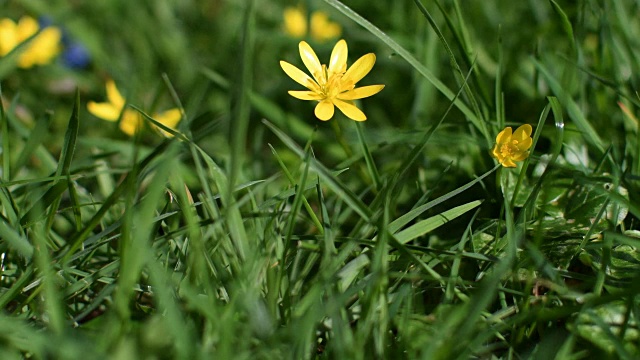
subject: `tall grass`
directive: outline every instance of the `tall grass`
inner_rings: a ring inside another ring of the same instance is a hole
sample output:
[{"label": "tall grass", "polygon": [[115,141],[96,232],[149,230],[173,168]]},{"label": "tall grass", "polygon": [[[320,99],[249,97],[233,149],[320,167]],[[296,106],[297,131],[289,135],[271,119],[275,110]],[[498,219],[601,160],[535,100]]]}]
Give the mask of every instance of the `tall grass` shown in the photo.
[{"label": "tall grass", "polygon": [[[383,92],[359,102],[369,119],[359,124],[339,114],[327,123],[313,118],[313,106],[286,95],[296,85],[277,67],[280,59],[301,66],[295,39],[282,32],[282,10],[296,2],[251,1],[62,2],[30,1],[6,4],[6,15],[15,19],[26,13],[52,19],[89,50],[92,63],[84,69],[69,68],[60,62],[28,70],[16,68],[15,54],[0,58],[0,131],[2,171],[0,178],[0,358],[229,359],[260,358],[411,358],[437,359],[492,358],[578,359],[639,357],[640,243],[638,96],[640,5],[621,0],[525,2],[448,0],[388,2],[323,0],[302,2],[308,11],[323,10],[341,26],[349,47],[349,63],[368,52],[376,52],[378,61],[363,84],[386,84]],[[114,77],[134,110],[140,112],[147,128],[132,138],[85,111],[87,100],[102,101],[105,79]],[[526,124],[534,126],[532,154],[516,168],[504,168],[489,155],[497,134],[505,127]],[[175,131],[148,114],[171,107],[180,108],[184,118]],[[308,39],[322,61],[328,59],[333,44]],[[168,138],[153,132],[156,126],[172,133]]]}]

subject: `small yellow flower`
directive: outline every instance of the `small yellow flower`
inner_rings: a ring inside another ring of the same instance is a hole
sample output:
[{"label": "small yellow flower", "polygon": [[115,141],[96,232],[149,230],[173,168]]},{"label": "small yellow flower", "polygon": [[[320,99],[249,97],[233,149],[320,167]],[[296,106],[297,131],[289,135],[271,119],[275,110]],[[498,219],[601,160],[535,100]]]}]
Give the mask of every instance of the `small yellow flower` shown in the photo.
[{"label": "small yellow flower", "polygon": [[381,91],[385,85],[372,85],[355,88],[355,84],[369,73],[375,63],[376,57],[372,52],[359,58],[347,71],[347,60],[348,48],[345,40],[340,40],[333,49],[328,67],[320,62],[314,51],[305,41],[301,41],[299,45],[300,54],[303,62],[312,75],[313,79],[293,65],[285,61],[280,61],[280,65],[287,75],[300,84],[306,87],[309,91],[289,91],[290,96],[303,100],[314,100],[319,102],[315,108],[315,114],[318,119],[326,121],[333,117],[335,106],[348,117],[357,121],[363,121],[367,119],[364,113],[356,107],[353,101],[359,99],[371,96]]},{"label": "small yellow flower", "polygon": [[[87,107],[88,111],[95,116],[101,119],[114,122],[120,120],[119,126],[122,131],[131,137],[142,128],[143,121],[139,112],[129,108],[125,108],[126,102],[118,90],[113,80],[108,80],[106,84],[106,92],[108,102],[98,103],[92,101],[88,102]],[[152,115],[153,119],[174,130],[182,116],[180,110],[176,108]],[[165,136],[171,136],[171,134],[163,130],[158,128]]]},{"label": "small yellow flower", "polygon": [[[322,11],[316,11],[311,13],[310,26],[310,35],[312,39],[319,42],[323,42],[340,36],[342,30],[339,24],[330,21],[328,15]],[[286,33],[295,38],[301,38],[307,35],[308,25],[306,12],[300,7],[287,7],[284,11],[284,29]]]},{"label": "small yellow flower", "polygon": [[512,127],[507,127],[497,135],[495,144],[492,150],[491,155],[495,158],[505,167],[516,167],[515,161],[524,161],[529,155],[528,151],[532,144],[532,140],[531,136],[532,132],[532,126],[528,124],[524,124],[517,128],[515,132],[512,133]]},{"label": "small yellow flower", "polygon": [[44,65],[50,62],[59,53],[62,34],[61,30],[55,27],[50,26],[45,28],[39,32],[40,28],[36,20],[27,16],[23,16],[16,24],[13,20],[6,18],[0,20],[0,56],[5,56],[15,48],[35,34],[38,33],[25,48],[19,57],[17,65],[21,68],[29,68],[35,65]]}]

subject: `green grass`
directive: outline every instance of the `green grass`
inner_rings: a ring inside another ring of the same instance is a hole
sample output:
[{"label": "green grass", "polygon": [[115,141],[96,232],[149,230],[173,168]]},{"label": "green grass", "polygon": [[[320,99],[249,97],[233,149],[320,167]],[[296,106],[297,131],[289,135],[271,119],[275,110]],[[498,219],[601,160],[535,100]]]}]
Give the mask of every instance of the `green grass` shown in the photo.
[{"label": "green grass", "polygon": [[[639,133],[640,3],[620,0],[544,1],[302,1],[307,9],[326,11],[341,27],[349,48],[349,64],[370,51],[377,55],[377,64],[361,84],[385,84],[383,92],[358,102],[369,120],[359,124],[338,113],[328,123],[315,120],[312,102],[295,100],[285,91],[299,88],[277,65],[280,59],[302,67],[296,40],[283,32],[282,11],[296,1],[144,1],[76,2],[28,0],[5,3],[3,15],[16,19],[25,14],[49,18],[90,51],[91,63],[82,69],[65,66],[61,57],[51,64],[26,70],[16,68],[16,53],[0,58],[0,162],[0,359],[74,359],[81,358],[146,359],[323,359],[419,358],[428,359],[549,359],[638,358],[640,354],[640,138]],[[104,80],[113,78],[133,109],[142,113],[147,128],[132,139],[86,111],[87,101],[104,101]],[[489,154],[498,133],[505,127],[526,124],[534,126],[532,155],[514,169],[502,168]],[[185,117],[171,138],[161,137],[151,126],[163,126],[148,115],[174,107],[181,108]],[[335,41],[322,43],[306,38],[325,63]]]}]

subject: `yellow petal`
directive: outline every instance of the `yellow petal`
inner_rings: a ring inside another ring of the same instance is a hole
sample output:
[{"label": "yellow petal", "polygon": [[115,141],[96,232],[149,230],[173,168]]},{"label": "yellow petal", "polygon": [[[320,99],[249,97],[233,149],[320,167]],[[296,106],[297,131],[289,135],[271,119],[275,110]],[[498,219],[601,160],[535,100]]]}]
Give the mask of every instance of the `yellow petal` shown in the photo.
[{"label": "yellow petal", "polygon": [[374,53],[370,53],[365,55],[360,58],[350,67],[342,78],[343,83],[347,86],[351,86],[355,85],[355,84],[369,73],[375,63],[376,57]]},{"label": "yellow petal", "polygon": [[318,103],[315,108],[314,112],[317,118],[323,121],[325,121],[329,120],[333,117],[334,111],[334,106],[332,102],[328,100],[323,100]]},{"label": "yellow petal", "polygon": [[31,40],[24,52],[21,55],[17,66],[24,68],[28,68],[34,65],[44,65],[52,61],[57,54],[59,53],[62,36],[62,31],[55,27],[47,27]]},{"label": "yellow petal", "polygon": [[352,100],[359,99],[371,96],[381,91],[384,87],[384,85],[369,85],[371,86],[366,86],[354,89],[338,95],[337,98],[343,100]]},{"label": "yellow petal", "polygon": [[310,23],[310,31],[311,35],[315,40],[320,42],[328,40],[336,37],[340,35],[341,31],[341,27],[336,23],[329,21],[328,16],[325,12],[321,11],[317,11],[312,13]]},{"label": "yellow petal", "polygon": [[7,54],[17,46],[19,42],[16,31],[16,25],[11,19],[5,18],[0,20],[0,56],[3,56]]},{"label": "yellow petal", "polygon": [[181,121],[182,115],[178,108],[174,108],[165,111],[161,113],[154,115],[154,119],[166,126],[170,128],[175,129],[177,124]]},{"label": "yellow petal", "polygon": [[289,94],[294,97],[303,100],[320,100],[324,97],[323,96],[312,91],[288,91]]},{"label": "yellow petal", "polygon": [[304,86],[310,90],[313,91],[319,92],[319,87],[317,83],[306,74],[302,71],[293,65],[285,61],[279,61],[282,68],[288,76],[298,83]]},{"label": "yellow petal", "polygon": [[530,137],[528,137],[523,140],[519,141],[517,145],[516,143],[516,147],[521,151],[525,151],[529,149],[531,147],[532,143],[532,138]]},{"label": "yellow petal", "polygon": [[512,160],[515,161],[522,161],[526,159],[529,155],[529,153],[525,151],[520,153],[519,153],[511,157]]},{"label": "yellow petal", "polygon": [[499,149],[499,147],[496,143],[492,149],[491,154],[491,156],[499,160],[500,160],[501,155],[498,149]]},{"label": "yellow petal", "polygon": [[322,70],[322,66],[317,56],[309,44],[302,40],[299,44],[299,51],[303,62],[312,75],[315,79],[318,84],[322,84],[326,82],[325,75]]},{"label": "yellow petal", "polygon": [[125,101],[118,90],[113,80],[108,80],[106,84],[106,90],[107,98],[112,105],[120,109],[119,112],[121,111],[125,104]]},{"label": "yellow petal", "polygon": [[132,136],[138,131],[142,128],[143,123],[140,114],[136,111],[129,109],[125,109],[120,122],[119,127],[122,131],[126,133],[127,135]]},{"label": "yellow petal", "polygon": [[[175,130],[182,117],[181,111],[177,108],[173,108],[158,114],[154,114],[153,118],[157,121],[166,126],[170,128]],[[163,135],[169,137],[174,135],[158,127],[156,127]]]},{"label": "yellow petal", "polygon": [[306,35],[307,29],[307,20],[305,15],[303,11],[299,8],[288,7],[284,11],[283,18],[284,16],[284,29],[290,36],[300,38]]},{"label": "yellow petal", "polygon": [[117,121],[120,115],[121,109],[114,106],[110,103],[97,103],[90,100],[87,105],[87,110],[93,115],[104,120],[111,121]]},{"label": "yellow petal", "polygon": [[335,73],[341,73],[346,71],[347,65],[348,48],[345,40],[341,40],[337,42],[332,51],[328,71],[329,69],[329,77]]},{"label": "yellow petal", "polygon": [[24,16],[19,20],[16,28],[19,42],[21,42],[27,39],[33,35],[39,30],[39,26],[36,20],[28,16]]},{"label": "yellow petal", "polygon": [[511,127],[507,127],[497,135],[496,139],[496,143],[498,144],[502,144],[509,141],[512,135],[512,129]]},{"label": "yellow petal", "polygon": [[364,113],[354,105],[350,102],[346,102],[338,99],[334,99],[333,101],[336,106],[348,117],[353,120],[358,121],[364,121],[367,119]]},{"label": "yellow petal", "polygon": [[532,126],[528,124],[524,124],[517,128],[515,132],[513,134],[513,138],[517,139],[517,140],[521,141],[531,136],[532,130]]},{"label": "yellow petal", "polygon": [[501,163],[504,167],[508,167],[513,168],[511,167],[516,167],[516,165],[511,159],[507,157],[502,160]]}]

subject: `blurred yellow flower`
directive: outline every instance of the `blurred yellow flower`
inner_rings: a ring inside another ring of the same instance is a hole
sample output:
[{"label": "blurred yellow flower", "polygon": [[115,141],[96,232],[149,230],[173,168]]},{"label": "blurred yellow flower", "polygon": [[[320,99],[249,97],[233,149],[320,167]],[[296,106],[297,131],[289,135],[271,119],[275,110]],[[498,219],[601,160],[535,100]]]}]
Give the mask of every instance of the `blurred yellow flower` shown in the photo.
[{"label": "blurred yellow flower", "polygon": [[531,136],[532,132],[532,126],[528,124],[524,124],[517,128],[515,132],[512,133],[512,127],[507,127],[497,135],[495,144],[492,150],[491,155],[495,158],[505,167],[516,167],[515,161],[521,161],[526,159],[529,155],[528,151],[532,144],[532,140]]},{"label": "blurred yellow flower", "polygon": [[[311,13],[310,24],[310,30],[309,32],[312,39],[319,42],[323,42],[340,36],[342,30],[339,24],[336,23],[329,20],[328,15],[322,11],[316,11]],[[284,28],[286,33],[295,38],[301,38],[307,35],[308,26],[307,21],[307,13],[300,7],[287,7],[284,11]]]},{"label": "blurred yellow flower", "polygon": [[372,52],[359,58],[347,71],[347,60],[348,48],[345,40],[339,40],[332,52],[329,65],[321,64],[313,49],[304,40],[299,43],[299,51],[303,62],[312,75],[313,79],[293,65],[285,61],[280,61],[280,65],[287,75],[300,84],[306,87],[309,91],[289,91],[290,96],[303,100],[314,100],[319,102],[315,108],[315,114],[318,119],[326,121],[332,118],[334,113],[334,105],[349,118],[358,121],[363,121],[367,119],[364,113],[354,105],[353,100],[369,97],[381,91],[385,85],[372,85],[355,88],[355,84],[369,73],[375,63],[376,57]]},{"label": "blurred yellow flower", "polygon": [[55,27],[50,26],[43,29],[39,32],[40,27],[36,20],[27,16],[23,16],[16,24],[13,20],[6,18],[0,19],[0,56],[5,56],[15,48],[35,34],[38,33],[26,46],[19,56],[17,65],[22,68],[29,68],[35,65],[44,65],[50,62],[59,53],[62,34],[61,30]]},{"label": "blurred yellow flower", "polygon": [[[87,107],[88,111],[95,116],[104,120],[115,122],[120,119],[119,128],[128,135],[132,136],[142,128],[143,122],[140,112],[125,107],[126,102],[118,90],[113,80],[108,80],[106,84],[106,92],[108,102],[98,103],[92,101],[88,102]],[[159,113],[151,115],[153,119],[174,130],[182,116],[180,110],[175,108]],[[159,128],[157,129],[166,136],[173,136],[169,133]]]}]

